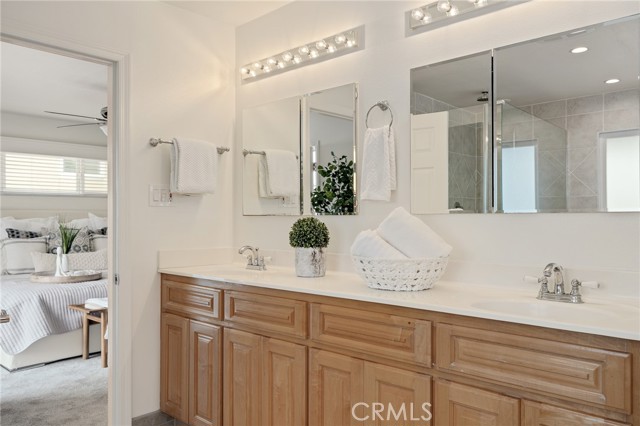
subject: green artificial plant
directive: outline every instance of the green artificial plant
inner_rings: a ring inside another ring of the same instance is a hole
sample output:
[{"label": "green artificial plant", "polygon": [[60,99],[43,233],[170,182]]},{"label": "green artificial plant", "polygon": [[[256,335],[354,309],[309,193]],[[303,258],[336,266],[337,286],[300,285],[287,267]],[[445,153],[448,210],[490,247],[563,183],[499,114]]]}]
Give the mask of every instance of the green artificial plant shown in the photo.
[{"label": "green artificial plant", "polygon": [[61,246],[63,254],[68,254],[71,250],[74,241],[80,230],[81,229],[71,228],[66,225],[66,224],[60,223],[59,228],[61,239]]},{"label": "green artificial plant", "polygon": [[325,166],[318,165],[316,171],[323,179],[322,183],[312,191],[311,198],[311,204],[314,212],[320,214],[345,215],[354,214],[355,210],[354,177],[354,162],[345,156],[337,157],[333,151],[331,153],[333,159]]},{"label": "green artificial plant", "polygon": [[313,248],[322,248],[327,247],[330,238],[328,228],[324,223],[313,217],[299,218],[293,225],[289,234],[289,242],[292,247]]}]

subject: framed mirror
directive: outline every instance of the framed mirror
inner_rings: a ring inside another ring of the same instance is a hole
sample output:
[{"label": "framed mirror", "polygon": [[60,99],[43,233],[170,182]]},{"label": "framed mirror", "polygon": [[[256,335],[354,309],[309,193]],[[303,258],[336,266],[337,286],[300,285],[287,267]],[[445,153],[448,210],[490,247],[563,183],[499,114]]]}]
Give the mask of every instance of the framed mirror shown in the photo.
[{"label": "framed mirror", "polygon": [[[484,53],[411,70],[412,151],[412,213],[482,212],[526,213],[640,211],[640,90],[638,77],[640,73],[640,15],[624,18],[492,50]],[[476,109],[475,168],[471,159],[473,155],[471,131],[462,136],[453,119],[473,108],[458,100],[460,96],[487,100],[482,114]],[[447,118],[437,116],[438,108],[447,112]],[[458,152],[460,146],[466,149],[460,159]]]},{"label": "framed mirror", "polygon": [[[356,144],[357,90],[356,83],[275,101],[243,110],[242,117],[243,175],[243,215],[299,215],[304,214],[331,215],[357,215],[355,151]],[[274,166],[270,156],[286,157],[286,163]]]}]

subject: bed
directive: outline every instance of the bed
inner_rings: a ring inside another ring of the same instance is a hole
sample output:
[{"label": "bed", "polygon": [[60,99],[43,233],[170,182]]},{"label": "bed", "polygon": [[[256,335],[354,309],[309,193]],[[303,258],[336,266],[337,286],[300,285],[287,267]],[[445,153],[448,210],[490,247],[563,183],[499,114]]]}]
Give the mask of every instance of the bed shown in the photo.
[{"label": "bed", "polygon": [[[0,323],[0,365],[10,371],[40,365],[59,360],[82,355],[82,313],[68,309],[69,304],[83,304],[87,299],[107,297],[108,287],[106,277],[99,280],[68,284],[36,283],[30,281],[31,273],[38,270],[50,270],[47,266],[50,260],[51,239],[43,238],[18,239],[6,238],[0,240],[1,269],[0,282],[0,306],[10,317],[10,322]],[[107,235],[101,235],[91,239],[91,246],[88,253],[79,253],[74,260],[84,266],[71,269],[95,269],[104,270],[103,277],[106,276],[107,251],[106,253]],[[100,328],[93,325],[90,329],[90,352],[100,352]],[[2,235],[10,217],[2,217]],[[98,261],[104,267],[87,267],[87,262],[94,263]],[[37,222],[28,223],[33,230],[38,228]],[[37,221],[35,218],[18,220]],[[80,220],[86,220],[87,212]]]},{"label": "bed", "polygon": [[[68,284],[34,283],[30,281],[30,274],[0,276],[0,302],[11,318],[9,322],[0,324],[0,361],[3,367],[10,371],[30,366],[41,364],[82,354],[82,338],[81,334],[82,316],[80,312],[68,309],[69,304],[83,304],[87,299],[107,297],[107,279]],[[98,344],[94,350],[99,351],[99,335],[89,340]],[[99,332],[99,327],[93,327],[93,333]]]}]

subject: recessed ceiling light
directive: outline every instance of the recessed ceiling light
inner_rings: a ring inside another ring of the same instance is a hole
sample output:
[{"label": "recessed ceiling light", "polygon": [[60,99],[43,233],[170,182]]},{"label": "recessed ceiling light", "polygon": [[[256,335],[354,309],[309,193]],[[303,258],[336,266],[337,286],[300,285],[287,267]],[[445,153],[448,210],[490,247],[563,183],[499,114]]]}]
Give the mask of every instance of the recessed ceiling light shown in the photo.
[{"label": "recessed ceiling light", "polygon": [[609,79],[604,82],[607,84],[612,84],[619,83],[620,81],[619,79],[615,78],[611,79]]},{"label": "recessed ceiling light", "polygon": [[583,53],[589,50],[588,49],[587,47],[576,47],[571,50],[571,53],[575,53],[575,54],[579,53]]}]

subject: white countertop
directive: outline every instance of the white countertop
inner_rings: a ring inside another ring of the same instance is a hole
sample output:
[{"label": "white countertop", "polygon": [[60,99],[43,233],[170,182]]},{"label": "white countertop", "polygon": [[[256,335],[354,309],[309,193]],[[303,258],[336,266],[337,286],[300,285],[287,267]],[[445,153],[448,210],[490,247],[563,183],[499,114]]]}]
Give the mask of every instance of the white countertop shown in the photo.
[{"label": "white countertop", "polygon": [[358,275],[346,273],[328,271],[324,278],[299,278],[292,268],[269,266],[267,271],[252,271],[239,264],[223,265],[160,268],[158,272],[183,276],[282,290],[364,301],[510,322],[636,340],[640,340],[640,301],[632,298],[611,298],[583,297],[584,304],[575,304],[536,300],[538,288],[515,283],[513,288],[445,281],[438,281],[432,289],[415,292],[398,292],[370,289]]}]

